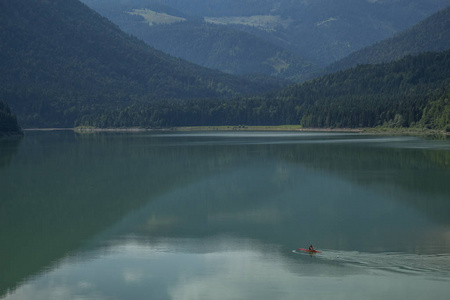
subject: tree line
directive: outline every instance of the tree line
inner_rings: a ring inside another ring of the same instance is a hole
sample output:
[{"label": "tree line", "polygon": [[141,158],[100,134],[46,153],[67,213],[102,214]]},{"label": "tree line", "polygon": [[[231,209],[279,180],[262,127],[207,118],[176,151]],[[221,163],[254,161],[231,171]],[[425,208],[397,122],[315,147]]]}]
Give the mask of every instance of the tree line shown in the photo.
[{"label": "tree line", "polygon": [[434,129],[449,130],[450,53],[449,51],[438,53],[427,53],[414,57],[407,57],[397,62],[378,65],[362,65],[352,69],[335,73],[301,84],[291,86],[278,93],[268,94],[264,96],[247,98],[237,97],[230,99],[201,99],[156,101],[148,104],[134,104],[122,109],[118,109],[85,115],[76,121],[76,125],[102,127],[127,127],[131,126],[150,127],[161,127],[207,125],[267,125],[300,124],[305,127],[314,127],[349,128],[382,126],[395,127],[406,127],[421,126]]}]

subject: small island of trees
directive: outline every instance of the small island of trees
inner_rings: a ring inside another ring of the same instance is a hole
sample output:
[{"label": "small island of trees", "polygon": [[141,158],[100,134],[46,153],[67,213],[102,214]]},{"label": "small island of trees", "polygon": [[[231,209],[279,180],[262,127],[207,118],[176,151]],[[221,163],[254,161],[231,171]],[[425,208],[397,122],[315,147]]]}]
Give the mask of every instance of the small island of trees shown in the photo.
[{"label": "small island of trees", "polygon": [[17,121],[17,120],[16,116],[12,113],[8,105],[0,100],[0,138],[1,136],[16,135],[22,135],[23,133]]}]

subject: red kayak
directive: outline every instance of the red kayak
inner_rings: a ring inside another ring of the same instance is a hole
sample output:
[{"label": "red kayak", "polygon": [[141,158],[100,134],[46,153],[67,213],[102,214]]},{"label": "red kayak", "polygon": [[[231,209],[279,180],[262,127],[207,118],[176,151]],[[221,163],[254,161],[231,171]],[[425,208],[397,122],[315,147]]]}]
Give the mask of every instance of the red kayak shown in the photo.
[{"label": "red kayak", "polygon": [[312,250],[300,248],[297,249],[299,250],[311,253],[323,253],[320,251],[316,250]]}]

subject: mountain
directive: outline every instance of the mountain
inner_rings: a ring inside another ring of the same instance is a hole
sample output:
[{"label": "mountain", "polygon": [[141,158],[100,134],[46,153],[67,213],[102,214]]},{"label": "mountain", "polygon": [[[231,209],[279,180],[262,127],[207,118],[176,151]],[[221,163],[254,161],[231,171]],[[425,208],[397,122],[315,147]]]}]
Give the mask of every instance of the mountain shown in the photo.
[{"label": "mountain", "polygon": [[416,56],[408,56],[399,61],[376,65],[364,65],[331,74],[300,84],[290,86],[278,93],[274,93],[261,97],[217,101],[197,100],[170,102],[159,102],[146,105],[130,106],[122,110],[111,111],[105,115],[89,116],[82,120],[81,124],[102,127],[114,127],[121,123],[127,126],[193,126],[197,125],[210,126],[272,125],[299,124],[305,127],[348,128],[383,126],[392,127],[422,127],[450,131],[450,51],[435,53],[426,53]]},{"label": "mountain", "polygon": [[280,83],[266,80],[251,81],[204,68],[170,56],[150,47],[143,42],[124,33],[118,27],[77,0],[21,0],[21,1],[0,1],[0,99],[8,103],[24,127],[71,127],[79,116],[114,107],[122,107],[135,103],[144,103],[161,99],[217,98],[252,94],[280,87]]},{"label": "mountain", "polygon": [[84,0],[84,2],[100,13],[114,22],[123,30],[141,39],[151,46],[169,54],[212,69],[216,69],[234,75],[261,74],[283,78],[293,81],[304,81],[320,70],[317,65],[281,47],[254,35],[230,26],[210,22],[194,16],[180,12],[169,7],[141,0],[134,0],[113,4]]},{"label": "mountain", "polygon": [[[287,102],[294,101],[301,108],[299,116],[302,125],[306,127],[372,127],[382,125],[393,127],[410,127],[419,125],[435,129],[450,130],[450,104],[448,96],[450,95],[450,51],[434,53],[426,53],[415,56],[408,56],[396,62],[374,65],[364,65],[327,75],[303,84],[287,87],[280,95],[280,99]],[[433,124],[426,120],[426,115],[432,112],[440,121]],[[435,111],[438,106],[441,110]]]},{"label": "mountain", "polygon": [[254,74],[263,74],[295,81],[304,81],[320,70],[318,66],[272,43],[245,32],[228,27],[195,20],[191,20],[167,25],[159,25],[149,30],[133,33],[150,45],[167,53],[209,68],[216,69],[231,74],[239,75]]},{"label": "mountain", "polygon": [[343,59],[333,64],[327,69],[331,72],[339,70],[343,70],[361,64],[376,64],[398,60],[408,55],[416,55],[423,52],[437,52],[450,49],[450,7],[449,7],[434,14],[418,24],[388,39],[381,41],[376,44],[355,52]]},{"label": "mountain", "polygon": [[[243,46],[251,53],[256,51],[250,43],[240,41],[237,34],[232,39],[228,39],[231,30],[245,32],[254,36],[253,40],[260,39],[288,52],[293,57],[300,59],[299,72],[308,76],[311,68],[301,69],[305,62],[314,66],[324,67],[356,51],[393,35],[412,26],[437,11],[450,5],[450,0],[304,0],[300,1],[284,0],[198,0],[192,1],[172,0],[82,0],[87,4],[112,20],[127,32],[145,39],[147,43],[160,47],[165,51],[173,51],[180,57],[193,59],[190,51],[201,49],[211,49],[220,55],[208,55],[204,63],[212,65],[211,60],[219,67],[227,70],[225,60],[238,58],[225,55],[234,49],[230,41],[236,40],[235,48]],[[212,30],[206,26],[199,28],[190,24],[191,19],[219,26],[223,31],[216,29]],[[275,52],[270,49],[264,57],[276,57]],[[175,45],[178,36],[184,36],[179,45]],[[225,41],[222,45],[216,42],[222,36]],[[245,62],[245,56],[238,61]],[[265,62],[262,55],[259,62]],[[242,36],[245,40],[249,36]]]}]

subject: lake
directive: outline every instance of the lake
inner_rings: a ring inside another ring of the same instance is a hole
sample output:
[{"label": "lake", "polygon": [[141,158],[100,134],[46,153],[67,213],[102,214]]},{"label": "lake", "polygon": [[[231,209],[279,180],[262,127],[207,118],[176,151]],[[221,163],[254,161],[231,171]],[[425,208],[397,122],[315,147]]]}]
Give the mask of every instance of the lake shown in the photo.
[{"label": "lake", "polygon": [[[71,131],[29,132],[21,140],[0,140],[0,299],[303,299],[309,297],[316,299],[448,299],[450,294],[450,140],[435,140],[406,136],[387,136],[352,133],[290,132],[156,132],[78,134]],[[311,244],[323,253],[311,254],[297,250]]]}]

